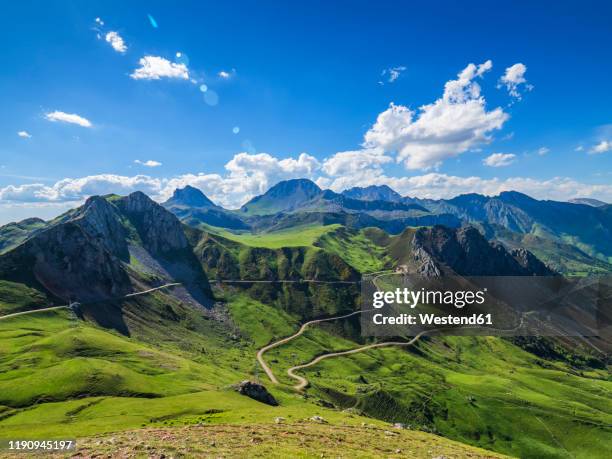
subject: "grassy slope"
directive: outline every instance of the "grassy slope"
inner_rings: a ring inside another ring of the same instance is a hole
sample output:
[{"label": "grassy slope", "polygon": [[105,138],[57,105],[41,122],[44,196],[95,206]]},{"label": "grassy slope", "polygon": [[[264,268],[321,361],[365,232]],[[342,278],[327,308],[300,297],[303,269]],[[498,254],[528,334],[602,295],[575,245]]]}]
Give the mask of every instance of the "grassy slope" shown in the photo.
[{"label": "grassy slope", "polygon": [[22,242],[33,232],[44,227],[46,223],[44,221],[36,219],[31,219],[16,223],[10,223],[0,227],[0,254],[5,252],[17,246]]},{"label": "grassy slope", "polygon": [[0,316],[17,312],[48,307],[54,305],[47,297],[37,290],[28,287],[22,284],[8,281],[0,280]]},{"label": "grassy slope", "polygon": [[362,273],[380,271],[384,269],[388,269],[391,265],[391,261],[387,253],[383,244],[388,241],[380,241],[381,230],[371,228],[358,231],[348,229],[344,227],[338,227],[333,230],[321,235],[314,244],[319,247],[329,252],[334,253],[342,258],[350,265]]},{"label": "grassy slope", "polygon": [[[590,372],[583,377],[570,367],[543,361],[498,338],[454,338],[420,344],[418,352],[386,349],[326,361],[306,372],[313,385],[308,394],[314,396],[305,401],[281,387],[272,391],[281,401],[283,407],[271,409],[227,390],[227,386],[251,375],[263,378],[253,359],[257,348],[273,339],[293,333],[302,319],[232,292],[225,330],[218,321],[206,320],[161,293],[137,299],[125,308],[123,316],[132,339],[74,320],[67,311],[38,313],[0,322],[0,432],[0,437],[38,434],[85,435],[139,427],[205,423],[271,423],[278,414],[292,420],[320,414],[336,423],[352,422],[349,414],[324,409],[310,402],[320,399],[332,400],[336,405],[390,421],[399,421],[437,431],[458,440],[527,457],[567,457],[566,448],[576,457],[598,457],[610,441],[610,383],[603,372]],[[311,242],[339,255],[362,272],[385,266],[388,261],[372,255],[385,246],[396,261],[402,258],[394,250],[408,242],[367,231],[343,234],[336,228]],[[291,382],[283,375],[286,368],[329,350],[353,348],[357,343],[344,338],[346,322],[315,328],[289,345],[273,350],[267,358],[282,382]],[[38,400],[30,409],[22,407]]]},{"label": "grassy slope", "polygon": [[[158,430],[113,435],[113,441],[92,440],[79,442],[81,451],[99,452],[134,453],[145,447],[141,442],[114,440],[124,438],[144,438],[159,451],[172,451],[177,446],[167,438],[178,439],[185,454],[200,454],[212,445],[208,442],[186,442],[186,430],[173,430],[175,426],[202,425],[212,426],[205,431],[219,445],[209,452],[236,454],[236,448],[250,447],[252,455],[295,454],[301,451],[333,453],[345,448],[345,440],[331,441],[321,438],[322,434],[350,439],[370,437],[368,455],[372,458],[381,452],[410,447],[415,456],[424,457],[432,451],[448,455],[473,455],[477,457],[493,457],[487,453],[448,440],[417,432],[395,432],[389,438],[383,431],[390,428],[386,423],[322,407],[282,388],[271,390],[282,406],[272,408],[235,393],[228,385],[249,376],[239,368],[252,366],[255,348],[275,335],[291,332],[293,319],[248,298],[238,297],[229,308],[244,332],[245,338],[234,345],[249,348],[248,357],[241,360],[229,348],[226,356],[221,349],[215,352],[215,358],[190,359],[192,349],[167,351],[177,344],[172,340],[165,341],[161,349],[78,320],[67,310],[35,313],[0,321],[0,436],[4,438],[71,438],[145,427]],[[321,425],[308,420],[315,415],[322,416],[328,424]],[[293,437],[278,443],[278,428]],[[275,417],[285,417],[282,428],[275,424]],[[249,444],[238,445],[237,438],[248,438]],[[254,428],[258,433],[256,441],[249,440]],[[237,371],[230,368],[229,359],[237,363]],[[150,434],[164,428],[162,436]],[[357,444],[348,443],[357,452]]]},{"label": "grassy slope", "polygon": [[166,428],[153,428],[79,440],[79,453],[87,457],[95,454],[111,457],[130,457],[135,454],[139,457],[158,457],[162,455],[174,457],[217,457],[288,458],[340,457],[374,458],[402,456],[414,458],[451,457],[491,458],[502,456],[419,432],[384,428],[374,423],[366,426],[346,424],[343,419],[341,424],[334,420],[328,424],[317,424],[310,420],[290,418],[281,424],[264,424],[260,423],[248,425],[230,424],[192,426],[178,429]]},{"label": "grassy slope", "polygon": [[[610,375],[603,371],[587,373],[586,378],[564,364],[545,362],[499,338],[449,337],[420,343],[418,347],[410,351],[392,348],[327,360],[303,372],[312,383],[311,394],[331,400],[341,408],[353,408],[359,412],[385,420],[403,422],[439,432],[448,437],[468,443],[522,457],[570,457],[596,458],[605,456],[606,445],[612,445],[612,401],[609,396],[612,384],[605,380]],[[285,375],[285,368],[331,350],[349,349],[357,345],[329,333],[322,327],[308,332],[288,345],[271,351],[268,358],[274,371],[285,382],[294,384]]]},{"label": "grassy slope", "polygon": [[266,233],[260,233],[256,234],[244,232],[245,233],[235,233],[222,228],[208,227],[208,230],[223,237],[243,244],[248,246],[275,249],[286,247],[304,247],[313,246],[316,240],[323,235],[340,227],[340,225],[330,225],[326,226],[316,225],[306,225],[289,229]]}]

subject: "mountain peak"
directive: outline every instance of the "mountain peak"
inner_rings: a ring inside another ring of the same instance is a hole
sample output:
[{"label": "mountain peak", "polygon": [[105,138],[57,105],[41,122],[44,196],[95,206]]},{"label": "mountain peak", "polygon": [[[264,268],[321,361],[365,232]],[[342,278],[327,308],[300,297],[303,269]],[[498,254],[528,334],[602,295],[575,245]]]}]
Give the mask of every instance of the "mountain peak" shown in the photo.
[{"label": "mountain peak", "polygon": [[279,182],[273,186],[265,193],[252,199],[241,208],[242,212],[254,214],[272,214],[293,209],[320,196],[324,192],[314,182],[308,179],[292,179]]},{"label": "mountain peak", "polygon": [[520,203],[533,202],[537,200],[523,193],[516,191],[504,191],[499,194],[498,198],[503,201],[511,203]]},{"label": "mountain peak", "polygon": [[170,199],[164,203],[165,206],[172,205],[182,205],[190,207],[214,207],[215,205],[201,190],[187,184],[184,188],[177,188]]},{"label": "mountain peak", "polygon": [[343,191],[342,194],[350,198],[371,201],[387,201],[398,202],[402,199],[401,195],[387,185],[372,185],[367,187],[354,187]]},{"label": "mountain peak", "polygon": [[302,178],[300,179],[292,179],[279,182],[270,188],[264,195],[278,195],[278,193],[283,193],[287,192],[292,193],[297,193],[301,192],[305,194],[314,196],[320,194],[322,189],[311,180]]}]

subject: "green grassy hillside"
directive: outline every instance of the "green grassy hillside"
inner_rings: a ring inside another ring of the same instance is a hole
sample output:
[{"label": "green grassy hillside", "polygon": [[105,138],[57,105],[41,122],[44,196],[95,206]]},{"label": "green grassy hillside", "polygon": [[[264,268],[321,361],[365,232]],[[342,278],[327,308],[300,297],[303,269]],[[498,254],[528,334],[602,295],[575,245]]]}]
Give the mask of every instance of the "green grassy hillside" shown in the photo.
[{"label": "green grassy hillside", "polygon": [[[612,384],[606,371],[572,368],[562,363],[544,361],[500,338],[448,337],[422,341],[412,349],[389,348],[329,359],[302,372],[312,384],[309,393],[327,400],[340,408],[391,422],[400,422],[467,443],[521,457],[560,457],[605,458],[607,448],[612,444],[612,401],[609,396]],[[268,358],[276,374],[281,375],[284,383],[295,384],[284,374],[287,367],[308,361],[323,353],[354,348],[358,344],[336,336],[339,324],[313,329],[286,346],[270,351]]]},{"label": "green grassy hillside", "polygon": [[244,232],[240,233],[232,232],[222,228],[207,227],[210,231],[223,237],[249,246],[276,249],[284,247],[303,247],[312,246],[321,236],[338,229],[341,225],[330,225],[326,226],[318,225],[306,225],[283,230],[271,232],[257,233]]},{"label": "green grassy hillside", "polygon": [[[612,443],[612,383],[609,371],[601,361],[566,358],[562,355],[539,357],[502,338],[472,337],[423,338],[409,349],[385,348],[326,360],[302,372],[312,384],[303,395],[294,391],[286,370],[330,351],[352,349],[371,341],[361,337],[358,317],[316,325],[291,342],[267,352],[265,357],[281,384],[272,384],[254,357],[263,345],[293,334],[308,318],[335,315],[356,309],[360,294],[356,284],[309,283],[302,280],[353,281],[363,272],[373,272],[409,262],[414,229],[392,237],[377,229],[349,230],[338,226],[313,229],[306,238],[297,232],[264,236],[258,242],[238,234],[231,238],[190,229],[186,234],[206,275],[212,279],[287,280],[291,283],[213,283],[215,306],[208,310],[186,302],[181,289],[155,292],[123,301],[104,301],[83,304],[76,314],[68,310],[39,311],[0,320],[0,437],[91,436],[130,429],[162,430],[167,437],[180,426],[210,425],[235,431],[240,426],[259,426],[270,434],[260,444],[274,445],[275,418],[284,417],[289,432],[296,428],[313,450],[325,454],[343,449],[339,443],[334,449],[318,438],[320,424],[308,420],[315,415],[323,416],[331,428],[350,428],[358,436],[363,422],[380,430],[372,440],[372,451],[388,455],[390,422],[402,422],[411,428],[398,434],[405,440],[396,449],[414,451],[414,456],[434,457],[434,453],[460,456],[479,452],[421,432],[432,433],[473,446],[527,458],[603,458]],[[37,290],[17,283],[0,282],[0,315],[48,306],[52,302]],[[245,379],[260,380],[281,403],[273,408],[237,394],[231,386]],[[430,446],[426,451],[409,445],[419,437]],[[231,441],[219,433],[218,441]]]}]

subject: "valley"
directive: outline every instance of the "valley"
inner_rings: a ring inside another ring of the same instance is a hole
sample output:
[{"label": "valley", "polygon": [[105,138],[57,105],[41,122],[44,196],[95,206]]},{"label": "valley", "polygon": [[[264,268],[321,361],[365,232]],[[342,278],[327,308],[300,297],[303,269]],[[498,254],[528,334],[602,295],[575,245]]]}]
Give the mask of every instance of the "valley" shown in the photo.
[{"label": "valley", "polygon": [[[113,454],[172,451],[178,454],[226,454],[246,437],[252,457],[269,455],[278,434],[288,439],[282,456],[306,447],[309,455],[336,454],[339,448],[358,452],[356,438],[368,439],[361,456],[450,457],[605,457],[612,440],[612,406],[608,340],[604,337],[591,337],[594,347],[578,339],[420,335],[379,339],[361,336],[359,305],[362,279],[398,269],[424,275],[533,275],[609,273],[607,242],[599,239],[609,232],[607,208],[594,211],[579,203],[570,215],[581,212],[604,225],[587,231],[543,218],[534,228],[489,216],[473,223],[463,205],[424,201],[414,204],[383,189],[354,190],[346,194],[331,194],[303,181],[288,181],[238,211],[223,210],[195,189],[177,190],[172,201],[161,206],[142,193],[89,198],[84,205],[48,222],[23,223],[0,229],[0,416],[0,437],[77,437],[84,450]],[[263,385],[279,404],[273,407],[237,392],[235,386],[245,379]],[[499,198],[517,215],[542,206],[512,195]],[[194,443],[173,442],[178,433]],[[493,200],[478,201],[485,209]],[[556,264],[547,262],[554,252]]]}]

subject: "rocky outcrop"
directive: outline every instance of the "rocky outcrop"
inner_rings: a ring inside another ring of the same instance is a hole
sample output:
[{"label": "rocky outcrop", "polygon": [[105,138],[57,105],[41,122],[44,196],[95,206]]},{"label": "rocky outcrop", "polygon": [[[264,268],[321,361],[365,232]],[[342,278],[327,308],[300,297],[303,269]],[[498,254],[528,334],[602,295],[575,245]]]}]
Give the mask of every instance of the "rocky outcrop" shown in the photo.
[{"label": "rocky outcrop", "polygon": [[92,238],[92,241],[103,246],[112,253],[123,260],[129,259],[128,245],[126,241],[127,235],[126,231],[121,222],[121,217],[117,208],[106,199],[100,196],[94,196],[87,199],[84,205],[76,210],[75,215],[71,215],[68,221],[76,224]]},{"label": "rocky outcrop", "polygon": [[141,192],[135,192],[127,196],[116,200],[115,204],[121,212],[127,216],[139,235],[143,246],[153,254],[161,254],[182,249],[186,249],[189,245],[180,222],[173,214]]},{"label": "rocky outcrop", "polygon": [[247,380],[245,380],[238,384],[236,388],[237,392],[248,397],[260,402],[273,406],[278,406],[278,402],[267,390],[263,385]]},{"label": "rocky outcrop", "polygon": [[549,268],[532,253],[524,248],[520,248],[518,249],[513,249],[510,253],[515,260],[524,268],[535,275],[540,276],[544,276],[555,275],[554,271]]},{"label": "rocky outcrop", "polygon": [[120,296],[131,291],[130,279],[122,267],[121,261],[79,225],[73,222],[62,223],[39,233],[14,249],[0,257],[0,277],[38,283],[55,296],[64,300],[77,299],[81,301],[91,301]]},{"label": "rocky outcrop", "polygon": [[456,229],[439,226],[435,226],[431,228],[421,228],[416,232],[412,242],[413,256],[414,260],[417,264],[417,272],[426,276],[438,276],[442,274],[457,274],[465,276],[516,276],[539,275],[553,275],[553,271],[548,268],[530,252],[524,249],[520,249],[508,252],[503,245],[495,242],[489,243],[476,228],[469,226]]}]

